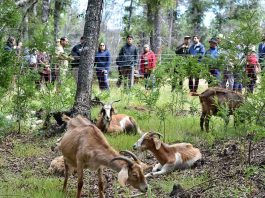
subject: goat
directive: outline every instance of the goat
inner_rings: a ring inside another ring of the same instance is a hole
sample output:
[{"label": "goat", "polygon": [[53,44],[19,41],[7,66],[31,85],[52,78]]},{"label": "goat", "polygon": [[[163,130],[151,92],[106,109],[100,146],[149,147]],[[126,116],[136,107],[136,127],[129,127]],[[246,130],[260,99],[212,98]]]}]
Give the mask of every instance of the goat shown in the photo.
[{"label": "goat", "polygon": [[176,169],[183,169],[191,167],[196,161],[201,160],[202,156],[201,152],[198,148],[194,148],[190,143],[179,143],[171,145],[164,143],[160,140],[161,134],[153,132],[147,132],[133,145],[133,149],[143,151],[148,150],[152,152],[158,161],[159,163],[155,165],[151,173],[145,175],[146,177],[163,174],[168,173]]},{"label": "goat", "polygon": [[[219,109],[218,107],[222,106],[227,105],[229,112],[228,111],[228,116],[233,114],[234,110],[240,106],[243,102],[244,100],[243,96],[239,93],[227,89],[216,87],[212,87],[214,88],[209,88],[200,94],[198,94],[194,93],[193,96],[199,96],[200,101],[202,109],[202,113],[200,119],[200,125],[202,132],[204,129],[204,125],[205,123],[205,128],[208,133],[209,130],[209,120],[212,115],[217,115]],[[227,126],[229,119],[229,118],[225,120]]]},{"label": "goat", "polygon": [[63,136],[59,144],[59,150],[61,150],[64,157],[65,169],[65,177],[64,181],[63,190],[66,191],[67,182],[69,175],[69,167],[75,168],[77,171],[78,179],[77,198],[81,198],[81,191],[83,184],[83,169],[89,168],[89,169],[98,171],[99,185],[99,196],[100,198],[104,197],[103,190],[103,186],[102,169],[104,166],[112,169],[116,171],[119,171],[118,175],[118,179],[119,183],[123,186],[127,183],[138,189],[143,192],[147,192],[148,186],[146,180],[144,176],[143,169],[137,161],[133,161],[126,157],[121,155],[115,150],[110,146],[102,132],[93,124],[87,119],[79,115],[74,118],[70,118],[66,116],[63,116],[63,120],[67,123],[67,131]]},{"label": "goat", "polygon": [[123,114],[114,114],[114,109],[112,106],[113,103],[120,101],[120,99],[109,104],[105,104],[101,102],[102,106],[100,113],[100,117],[96,123],[96,125],[102,132],[112,134],[117,134],[123,132],[129,133],[133,133],[135,134],[136,132],[140,134],[142,133],[140,129],[135,120],[131,117],[127,115]]}]

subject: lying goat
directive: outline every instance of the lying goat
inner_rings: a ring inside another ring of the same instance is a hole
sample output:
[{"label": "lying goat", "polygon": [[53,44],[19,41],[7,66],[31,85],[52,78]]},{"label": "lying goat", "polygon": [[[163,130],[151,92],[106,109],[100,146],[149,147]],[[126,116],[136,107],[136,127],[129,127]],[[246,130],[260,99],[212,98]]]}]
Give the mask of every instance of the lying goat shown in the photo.
[{"label": "lying goat", "polygon": [[142,151],[149,150],[152,152],[159,162],[153,169],[152,172],[147,174],[146,177],[156,175],[164,174],[172,171],[176,169],[183,169],[191,167],[194,163],[202,158],[201,152],[198,148],[194,148],[191,144],[187,143],[179,143],[171,145],[164,143],[160,140],[161,133],[150,132],[145,134],[133,145],[133,149],[137,149]]},{"label": "lying goat", "polygon": [[66,191],[67,182],[69,175],[69,167],[73,167],[77,170],[78,178],[78,188],[76,197],[79,198],[81,197],[81,191],[83,184],[83,170],[87,168],[98,171],[99,185],[99,196],[100,198],[104,197],[103,189],[104,190],[103,184],[102,171],[102,167],[106,166],[114,170],[119,172],[118,177],[119,183],[123,186],[127,183],[138,189],[143,192],[147,192],[148,186],[146,180],[144,176],[143,169],[137,161],[133,161],[125,156],[122,156],[110,146],[102,132],[94,125],[88,120],[79,115],[74,118],[70,118],[66,116],[63,116],[63,120],[67,123],[67,131],[63,136],[59,144],[59,150],[61,150],[64,158],[65,168],[65,178],[63,188],[64,191]]},{"label": "lying goat", "polygon": [[[212,115],[217,115],[218,111],[219,111],[218,107],[226,105],[228,107],[229,113],[228,111],[228,116],[233,114],[234,110],[240,106],[243,102],[244,100],[243,96],[239,93],[230,90],[217,87],[212,87],[214,88],[208,88],[207,90],[200,94],[192,94],[195,96],[199,96],[202,109],[202,112],[200,120],[200,126],[202,131],[204,129],[204,125],[205,123],[205,128],[208,133],[209,129],[209,120]],[[227,126],[229,119],[230,118],[226,119],[225,118],[226,124]]]},{"label": "lying goat", "polygon": [[141,134],[141,131],[136,122],[133,118],[127,115],[123,114],[114,114],[114,110],[112,106],[113,103],[120,101],[121,100],[119,100],[112,102],[111,104],[107,104],[101,103],[102,105],[102,107],[100,112],[100,116],[96,124],[96,125],[101,131],[105,133],[116,134],[124,132],[129,133],[137,133]]}]

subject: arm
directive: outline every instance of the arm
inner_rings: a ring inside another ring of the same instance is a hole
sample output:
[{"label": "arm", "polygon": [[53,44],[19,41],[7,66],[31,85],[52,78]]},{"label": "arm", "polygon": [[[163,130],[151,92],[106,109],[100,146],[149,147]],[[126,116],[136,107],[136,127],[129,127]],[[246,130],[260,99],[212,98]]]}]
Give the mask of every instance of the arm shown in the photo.
[{"label": "arm", "polygon": [[75,60],[79,60],[80,58],[80,56],[78,52],[77,46],[74,46],[71,52],[71,54],[74,58]]},{"label": "arm", "polygon": [[109,51],[108,50],[106,54],[107,58],[106,69],[108,72],[110,69],[111,59],[111,55]]}]

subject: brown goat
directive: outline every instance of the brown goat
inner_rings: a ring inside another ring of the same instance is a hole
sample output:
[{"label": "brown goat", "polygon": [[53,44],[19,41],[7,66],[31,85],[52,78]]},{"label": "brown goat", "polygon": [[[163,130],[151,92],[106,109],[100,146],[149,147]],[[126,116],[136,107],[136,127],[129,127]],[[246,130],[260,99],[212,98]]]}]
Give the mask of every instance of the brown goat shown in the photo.
[{"label": "brown goat", "polygon": [[[200,101],[202,109],[202,113],[200,119],[200,124],[201,130],[205,130],[203,126],[205,122],[205,128],[208,133],[209,130],[209,120],[212,115],[217,115],[217,114],[219,110],[218,108],[225,105],[228,107],[229,113],[228,111],[228,116],[233,114],[234,110],[240,106],[243,102],[244,100],[243,96],[239,93],[227,89],[216,87],[212,87],[214,88],[209,88],[200,94],[192,94],[195,96],[199,96]],[[226,119],[226,124],[228,124],[228,119]]]},{"label": "brown goat", "polygon": [[115,101],[110,104],[106,104],[102,103],[102,107],[100,112],[100,116],[96,124],[96,125],[102,132],[112,134],[116,134],[124,132],[129,133],[137,133],[141,134],[141,131],[135,120],[130,116],[123,114],[115,114],[112,105],[114,102],[118,102],[119,100]]},{"label": "brown goat", "polygon": [[160,140],[161,133],[150,132],[145,134],[133,145],[133,149],[143,151],[148,150],[152,152],[158,161],[159,163],[155,165],[151,173],[147,173],[146,177],[155,175],[164,174],[172,171],[176,169],[184,169],[192,166],[196,161],[201,160],[202,156],[200,151],[198,148],[194,148],[190,143],[179,143],[171,145],[164,143]]},{"label": "brown goat", "polygon": [[59,148],[62,152],[64,157],[65,169],[65,178],[63,188],[64,191],[66,191],[67,182],[69,174],[69,167],[76,168],[78,176],[78,188],[76,197],[79,198],[81,197],[81,191],[83,184],[83,169],[89,168],[89,169],[98,171],[99,183],[99,196],[100,198],[104,197],[103,188],[102,167],[106,166],[114,170],[119,171],[118,178],[119,183],[123,186],[127,183],[138,189],[143,192],[146,192],[148,187],[146,180],[144,176],[143,169],[137,161],[133,161],[126,157],[122,156],[110,146],[102,132],[94,125],[88,120],[80,115],[74,118],[70,118],[66,116],[63,117],[63,120],[67,122],[67,131],[63,136],[59,144]]}]

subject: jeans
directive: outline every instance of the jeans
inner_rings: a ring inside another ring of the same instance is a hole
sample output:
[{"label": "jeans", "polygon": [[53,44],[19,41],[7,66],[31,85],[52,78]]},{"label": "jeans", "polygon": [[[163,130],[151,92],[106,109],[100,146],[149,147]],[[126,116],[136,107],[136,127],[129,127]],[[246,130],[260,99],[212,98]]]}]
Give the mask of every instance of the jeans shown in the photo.
[{"label": "jeans", "polygon": [[96,73],[98,80],[100,90],[109,90],[109,86],[108,75],[108,71],[106,70],[96,70]]}]

